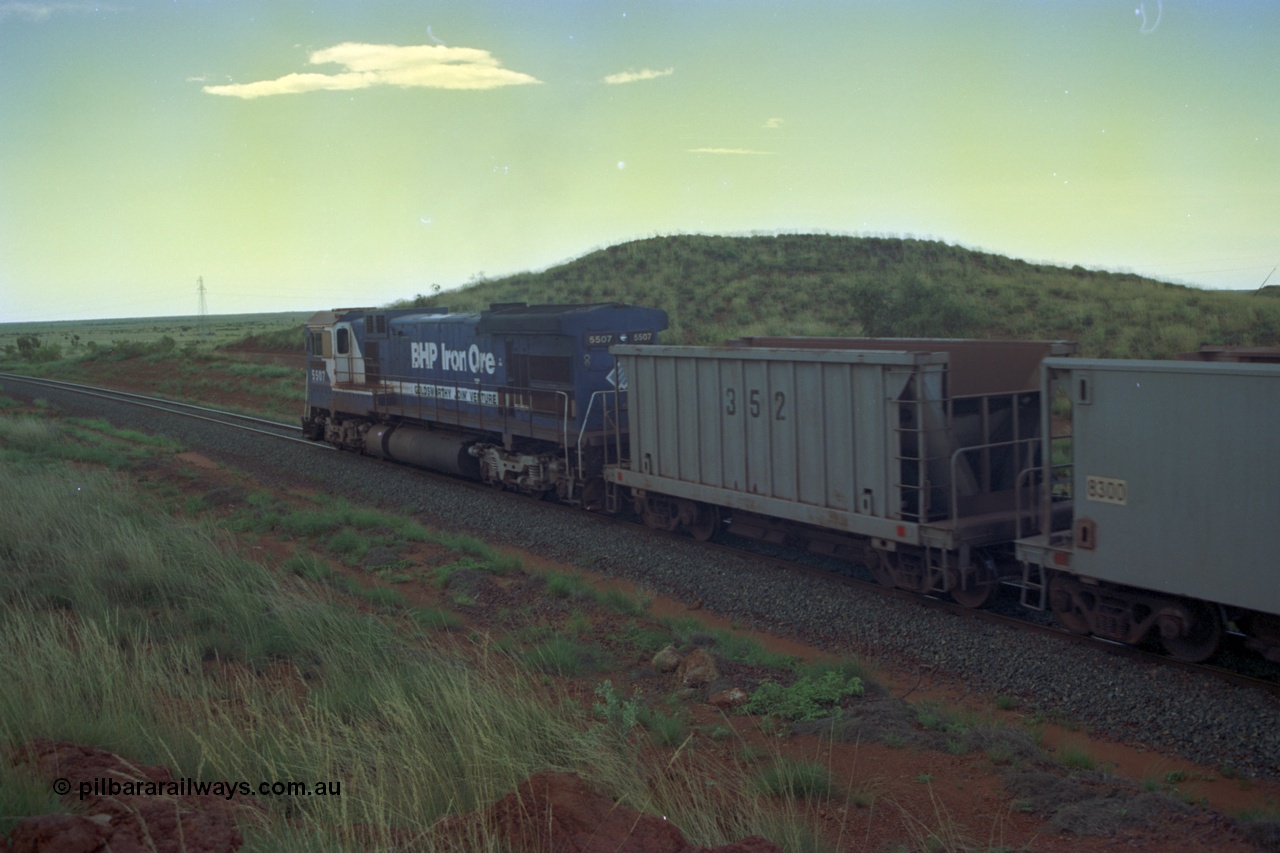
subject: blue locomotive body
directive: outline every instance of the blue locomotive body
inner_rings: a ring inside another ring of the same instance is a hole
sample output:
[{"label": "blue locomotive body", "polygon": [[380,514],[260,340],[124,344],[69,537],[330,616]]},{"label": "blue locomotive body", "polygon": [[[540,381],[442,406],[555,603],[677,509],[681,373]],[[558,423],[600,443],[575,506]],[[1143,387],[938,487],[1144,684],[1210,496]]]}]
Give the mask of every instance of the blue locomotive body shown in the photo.
[{"label": "blue locomotive body", "polygon": [[308,324],[308,383],[304,430],[344,448],[439,469],[534,493],[555,490],[563,497],[577,501],[588,482],[598,478],[615,420],[626,415],[612,398],[621,383],[608,348],[613,343],[653,343],[668,324],[665,311],[613,303],[582,305],[528,305],[494,305],[489,311],[454,315],[435,309],[358,309],[318,313]]}]

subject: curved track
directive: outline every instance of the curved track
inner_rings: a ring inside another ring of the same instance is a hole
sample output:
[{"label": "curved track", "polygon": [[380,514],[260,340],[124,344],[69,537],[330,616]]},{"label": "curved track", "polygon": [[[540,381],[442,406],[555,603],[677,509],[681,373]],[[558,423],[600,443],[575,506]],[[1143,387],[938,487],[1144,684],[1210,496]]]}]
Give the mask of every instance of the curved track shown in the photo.
[{"label": "curved track", "polygon": [[279,422],[244,414],[193,404],[95,386],[47,378],[0,373],[0,381],[22,383],[70,392],[205,421],[238,429],[262,434],[319,448],[333,450],[330,446],[309,441],[300,436],[301,429],[300,425]]}]

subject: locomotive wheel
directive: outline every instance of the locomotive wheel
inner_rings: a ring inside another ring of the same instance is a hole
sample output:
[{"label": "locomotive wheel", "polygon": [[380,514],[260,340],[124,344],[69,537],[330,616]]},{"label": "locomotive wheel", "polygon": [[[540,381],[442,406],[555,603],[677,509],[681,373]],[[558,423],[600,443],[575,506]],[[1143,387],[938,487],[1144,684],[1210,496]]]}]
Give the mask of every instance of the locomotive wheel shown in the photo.
[{"label": "locomotive wheel", "polygon": [[688,526],[689,531],[693,538],[699,541],[709,541],[719,532],[722,522],[720,511],[718,507],[700,502],[697,506],[696,520]]},{"label": "locomotive wheel", "polygon": [[1049,593],[1050,607],[1058,622],[1069,631],[1076,634],[1085,635],[1092,633],[1088,614],[1077,599],[1075,594],[1078,590],[1078,585],[1067,579],[1059,577],[1051,581]]},{"label": "locomotive wheel", "polygon": [[1217,649],[1223,635],[1223,626],[1216,609],[1199,602],[1186,602],[1186,608],[1192,618],[1192,622],[1180,637],[1161,637],[1162,646],[1170,656],[1187,663],[1198,663],[1210,658]]},{"label": "locomotive wheel", "polygon": [[963,588],[958,584],[950,590],[951,597],[964,608],[975,609],[983,607],[989,602],[999,588],[999,581],[992,569],[984,565],[978,565],[974,569],[967,588]]}]

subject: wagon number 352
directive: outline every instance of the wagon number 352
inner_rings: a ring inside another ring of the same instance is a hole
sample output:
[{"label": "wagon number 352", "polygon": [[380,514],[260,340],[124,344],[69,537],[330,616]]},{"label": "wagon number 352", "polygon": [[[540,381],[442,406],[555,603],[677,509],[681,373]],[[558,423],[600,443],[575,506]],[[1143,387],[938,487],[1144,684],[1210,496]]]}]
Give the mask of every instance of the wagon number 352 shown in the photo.
[{"label": "wagon number 352", "polygon": [[[747,410],[751,417],[760,418],[762,409],[762,393],[760,389],[750,389],[747,393]],[[785,408],[786,398],[784,392],[778,391],[773,394],[773,403],[772,407],[773,419],[781,421],[786,420]],[[736,415],[738,411],[737,391],[733,388],[725,388],[725,413],[730,416]]]}]

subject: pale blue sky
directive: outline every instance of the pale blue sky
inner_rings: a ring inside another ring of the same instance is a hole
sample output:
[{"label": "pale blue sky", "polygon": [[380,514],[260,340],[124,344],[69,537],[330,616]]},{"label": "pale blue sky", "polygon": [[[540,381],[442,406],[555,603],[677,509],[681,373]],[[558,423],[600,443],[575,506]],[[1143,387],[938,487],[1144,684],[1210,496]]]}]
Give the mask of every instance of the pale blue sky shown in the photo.
[{"label": "pale blue sky", "polygon": [[933,238],[1036,261],[1124,270],[1211,287],[1255,288],[1280,259],[1280,3],[1272,2],[774,2],[335,2],[0,3],[0,321],[195,313],[197,276],[204,276],[213,313],[289,310],[381,302],[486,276],[543,268],[603,246],[653,234],[812,231]]}]

